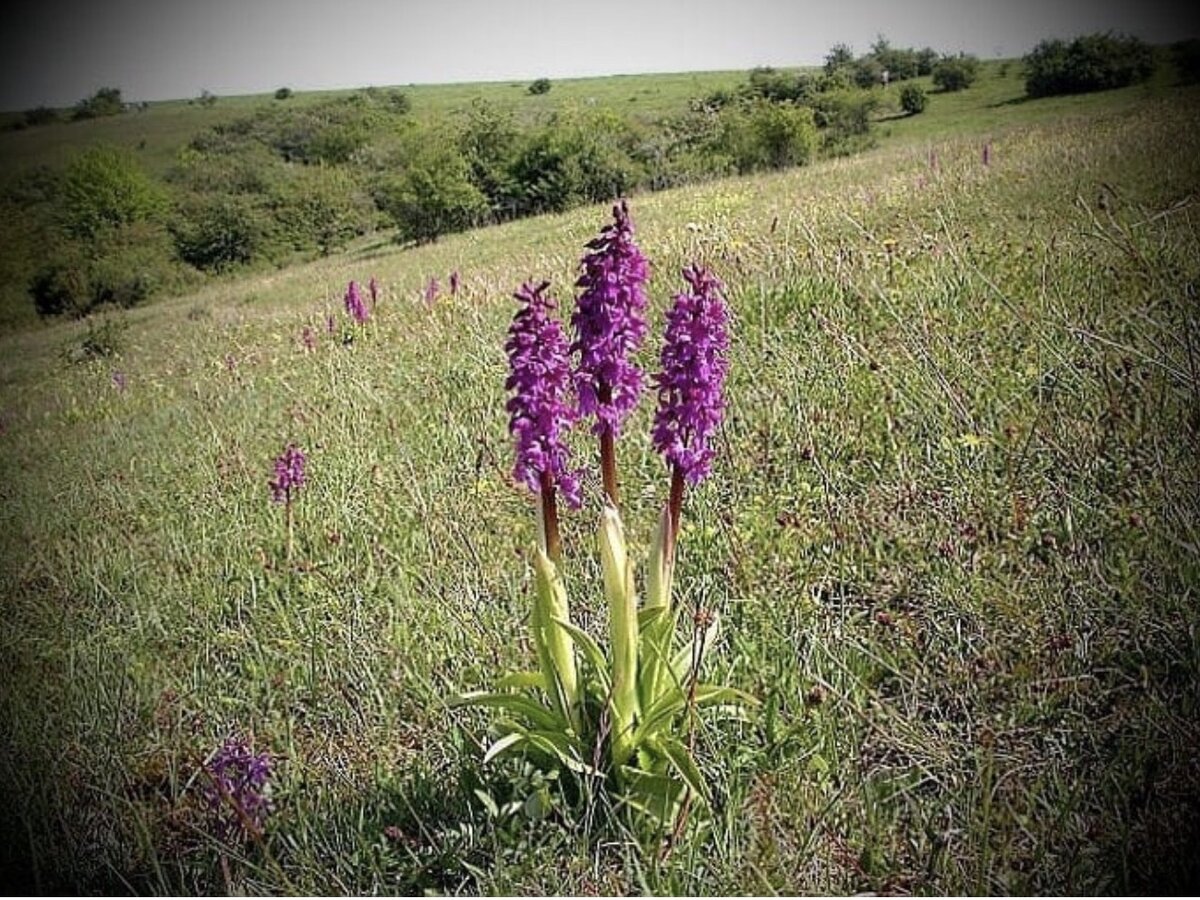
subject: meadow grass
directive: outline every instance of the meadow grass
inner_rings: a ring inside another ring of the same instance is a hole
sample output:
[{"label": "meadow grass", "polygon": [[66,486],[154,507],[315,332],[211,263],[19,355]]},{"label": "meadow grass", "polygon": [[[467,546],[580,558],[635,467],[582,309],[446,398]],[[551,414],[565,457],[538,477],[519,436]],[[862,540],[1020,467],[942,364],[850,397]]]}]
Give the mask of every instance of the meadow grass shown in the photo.
[{"label": "meadow grass", "polygon": [[[726,280],[735,317],[728,416],[713,477],[689,501],[676,586],[683,602],[720,610],[725,626],[712,677],[757,695],[761,716],[702,728],[696,753],[714,788],[713,811],[667,853],[646,852],[632,832],[563,807],[541,820],[488,812],[539,789],[518,763],[481,766],[487,715],[446,708],[447,697],[528,665],[533,500],[509,478],[502,342],[520,281],[546,277],[567,307],[581,247],[609,217],[603,206],[510,223],[402,251],[377,237],[344,254],[271,274],[215,283],[197,293],[128,312],[109,330],[78,322],[0,336],[0,667],[0,796],[11,884],[70,891],[313,893],[1091,893],[1183,890],[1196,883],[1200,827],[1197,470],[1200,96],[1192,90],[1091,106],[1021,127],[900,139],[860,157],[633,198],[631,207],[651,269],[651,323],[657,334],[683,264],[700,259]],[[278,756],[272,817],[263,842],[222,848],[205,822],[200,763],[233,730]],[[667,479],[649,445],[647,402],[619,447],[628,528],[635,547],[647,547]],[[564,521],[565,568],[577,622],[602,637],[604,614],[592,545],[600,484],[592,474],[585,511]],[[268,501],[271,461],[293,439],[309,454],[309,483],[296,504],[296,559],[288,565],[282,509]],[[347,281],[376,275],[385,289],[374,319],[351,330],[338,306]],[[420,294],[431,275],[444,285],[432,306]],[[450,270],[463,277],[458,297],[444,295]],[[315,352],[300,344],[306,324],[319,334]]]}]

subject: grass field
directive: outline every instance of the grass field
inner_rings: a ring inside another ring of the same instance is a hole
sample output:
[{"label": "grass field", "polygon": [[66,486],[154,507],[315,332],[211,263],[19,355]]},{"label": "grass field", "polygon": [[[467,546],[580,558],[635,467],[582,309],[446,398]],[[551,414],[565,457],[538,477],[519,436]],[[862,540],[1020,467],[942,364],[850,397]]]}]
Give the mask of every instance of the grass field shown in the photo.
[{"label": "grass field", "polygon": [[[685,262],[704,260],[727,282],[735,317],[728,415],[713,478],[689,500],[677,584],[680,595],[723,614],[714,675],[762,700],[754,722],[713,724],[698,735],[697,756],[716,793],[712,813],[665,855],[644,852],[628,832],[559,808],[544,820],[492,815],[477,793],[518,801],[532,785],[516,764],[480,765],[488,717],[446,707],[447,698],[529,664],[531,499],[510,480],[502,342],[523,279],[548,277],[567,307],[581,247],[609,217],[604,207],[514,222],[401,252],[382,237],[320,262],[237,280],[98,322],[67,323],[0,336],[0,684],[0,782],[8,883],[55,891],[311,893],[1077,893],[1184,892],[1200,880],[1194,849],[1200,839],[1200,509],[1198,340],[1200,93],[1147,87],[1071,100],[1005,104],[1008,82],[996,77],[981,95],[933,96],[928,114],[896,122],[879,150],[788,172],[635,197],[630,205],[649,259],[654,333]],[[276,755],[272,815],[263,844],[223,848],[204,823],[199,764],[234,730]],[[644,404],[620,449],[628,527],[643,550],[666,487]],[[585,510],[565,521],[566,565],[576,615],[600,637],[604,620],[591,544],[599,487],[592,473]],[[309,451],[310,483],[296,506],[296,565],[286,564],[284,519],[269,499],[271,460],[292,439]],[[323,332],[348,281],[375,275],[384,287],[376,318],[348,347]],[[423,303],[425,283],[460,272],[460,294]],[[306,325],[319,335],[313,352],[300,343]]]}]

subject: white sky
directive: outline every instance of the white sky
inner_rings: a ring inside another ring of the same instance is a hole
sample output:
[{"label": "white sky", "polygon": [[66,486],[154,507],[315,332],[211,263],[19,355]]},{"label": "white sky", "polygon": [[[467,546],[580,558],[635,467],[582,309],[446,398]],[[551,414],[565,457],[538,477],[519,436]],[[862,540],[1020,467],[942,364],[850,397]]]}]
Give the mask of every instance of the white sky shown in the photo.
[{"label": "white sky", "polygon": [[825,0],[390,0],[45,0],[7,4],[0,33],[0,109],[22,109],[42,104],[66,107],[102,86],[120,87],[127,101],[196,97],[204,88],[219,95],[264,92],[286,85],[298,90],[400,84],[748,68],[757,65],[816,65],[835,42],[847,42],[860,53],[882,32],[897,46],[932,46],[939,51],[968,51],[984,57],[1021,55],[1043,38],[1113,29],[1160,43],[1198,34],[1196,4],[1163,0]]}]

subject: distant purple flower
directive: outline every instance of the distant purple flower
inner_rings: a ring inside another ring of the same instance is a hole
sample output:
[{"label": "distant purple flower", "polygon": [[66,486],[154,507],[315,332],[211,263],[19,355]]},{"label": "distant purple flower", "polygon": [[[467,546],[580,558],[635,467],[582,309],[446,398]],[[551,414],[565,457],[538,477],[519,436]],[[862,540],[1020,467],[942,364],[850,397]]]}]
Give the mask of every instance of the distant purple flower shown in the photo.
[{"label": "distant purple flower", "polygon": [[692,485],[708,476],[714,455],[710,442],[721,422],[725,408],[723,387],[728,368],[728,314],[721,281],[702,267],[693,265],[682,272],[691,291],[675,295],[673,307],[667,314],[666,336],[661,355],[662,371],[653,378],[660,398],[653,429],[653,445]]},{"label": "distant purple flower", "polygon": [[990,142],[985,142],[982,147],[982,163],[985,167],[990,165]]},{"label": "distant purple flower", "polygon": [[450,273],[449,280],[449,289],[451,296],[456,296],[459,289],[460,281],[459,271],[455,270]]},{"label": "distant purple flower", "polygon": [[293,443],[289,443],[282,454],[274,462],[274,478],[268,483],[272,490],[272,500],[277,503],[291,503],[294,493],[305,484],[305,475],[306,457],[302,450]]},{"label": "distant purple flower", "polygon": [[301,337],[302,344],[306,351],[312,351],[316,349],[317,344],[316,335],[312,327],[304,326]]},{"label": "distant purple flower", "polygon": [[595,415],[597,420],[593,432],[600,434],[608,430],[615,438],[623,421],[637,404],[644,386],[644,374],[631,360],[646,335],[644,284],[648,277],[647,261],[633,240],[633,227],[626,202],[614,206],[614,222],[604,227],[599,237],[588,243],[589,252],[582,260],[583,273],[575,284],[582,289],[571,322],[576,334],[569,351],[580,354],[574,377],[581,415]]},{"label": "distant purple flower", "polygon": [[126,390],[128,383],[126,373],[119,371],[114,371],[111,376],[111,380],[114,388],[119,392],[122,393]]},{"label": "distant purple flower", "polygon": [[335,316],[331,313],[326,315],[326,329],[328,334],[334,334],[336,331],[336,323]]},{"label": "distant purple flower", "polygon": [[227,353],[224,359],[224,362],[226,370],[231,373],[235,372],[237,368],[237,358],[231,353]]},{"label": "distant purple flower", "polygon": [[509,428],[516,441],[516,459],[513,475],[536,493],[542,490],[544,473],[560,487],[567,503],[575,509],[581,505],[579,472],[569,470],[569,451],[564,441],[565,435],[577,415],[570,402],[571,381],[567,341],[558,320],[551,315],[557,304],[551,297],[542,296],[549,283],[525,284],[513,295],[522,305],[513,318],[505,346],[511,371],[504,387],[515,392],[505,408],[511,414]]},{"label": "distant purple flower", "polygon": [[378,284],[376,278],[373,276],[369,279],[368,288],[371,300],[371,311],[374,312],[375,310],[378,298]]},{"label": "distant purple flower", "polygon": [[345,310],[357,323],[364,323],[369,317],[369,313],[363,301],[362,295],[356,282],[352,280],[349,284],[344,299]]},{"label": "distant purple flower", "polygon": [[426,286],[424,293],[424,301],[427,306],[432,306],[439,294],[439,283],[435,277],[431,277]]},{"label": "distant purple flower", "polygon": [[272,756],[267,752],[255,754],[243,738],[231,737],[217,750],[206,768],[210,778],[205,788],[205,796],[219,836],[225,838],[232,836],[248,837],[253,832],[261,833],[271,809],[269,794],[269,781],[273,765]]}]

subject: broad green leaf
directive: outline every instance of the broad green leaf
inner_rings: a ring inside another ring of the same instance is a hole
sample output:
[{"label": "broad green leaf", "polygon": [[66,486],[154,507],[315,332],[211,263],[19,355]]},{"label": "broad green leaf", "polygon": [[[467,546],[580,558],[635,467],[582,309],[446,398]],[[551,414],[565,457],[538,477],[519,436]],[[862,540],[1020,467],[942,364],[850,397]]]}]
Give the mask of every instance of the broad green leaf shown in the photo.
[{"label": "broad green leaf", "polygon": [[500,817],[500,811],[494,799],[487,793],[480,789],[476,789],[472,792],[484,805],[490,817],[494,819]]},{"label": "broad green leaf", "polygon": [[486,752],[483,758],[483,764],[485,765],[491,760],[497,757],[525,740],[525,735],[519,732],[515,732],[506,735],[493,743]]},{"label": "broad green leaf", "polygon": [[602,512],[598,538],[600,550],[605,594],[609,612],[612,691],[614,719],[613,726],[613,756],[616,763],[624,763],[628,758],[630,749],[628,742],[638,709],[638,688],[637,673],[638,651],[637,611],[633,580],[633,567],[628,557],[619,512],[607,505]]},{"label": "broad green leaf", "polygon": [[534,554],[537,594],[536,604],[539,610],[534,622],[535,636],[539,644],[539,659],[543,668],[547,687],[553,689],[553,699],[562,715],[577,725],[578,682],[573,645],[570,636],[550,623],[555,619],[569,620],[569,610],[565,587],[557,568],[541,549],[536,549]]},{"label": "broad green leaf", "polygon": [[685,783],[666,774],[658,774],[628,766],[623,766],[620,771],[621,781],[625,789],[623,799],[627,804],[661,822],[670,822],[676,814],[685,789]]},{"label": "broad green leaf", "polygon": [[655,740],[654,744],[667,758],[673,767],[699,798],[707,801],[707,791],[701,774],[693,759],[689,750],[680,742],[672,738],[660,737]]},{"label": "broad green leaf", "polygon": [[481,691],[463,694],[451,699],[449,705],[453,707],[462,706],[479,706],[500,709],[525,718],[537,728],[545,730],[565,730],[566,722],[558,715],[525,696],[519,694],[501,693],[490,693]]},{"label": "broad green leaf", "polygon": [[546,689],[544,675],[539,672],[526,671],[509,673],[496,681],[496,691],[520,690],[530,688]]},{"label": "broad green leaf", "polygon": [[611,689],[611,679],[608,669],[608,664],[600,647],[587,633],[570,622],[560,619],[555,619],[554,623],[564,630],[572,637],[583,652],[586,659],[601,682],[603,692],[606,696]]}]

